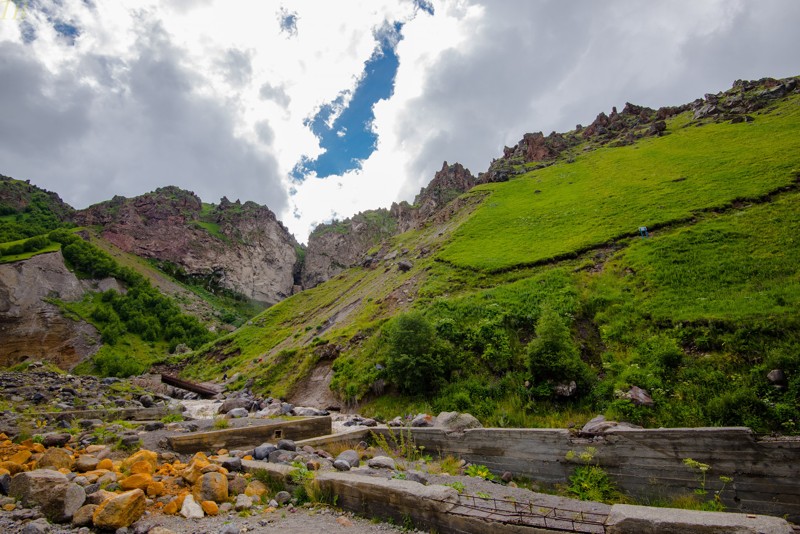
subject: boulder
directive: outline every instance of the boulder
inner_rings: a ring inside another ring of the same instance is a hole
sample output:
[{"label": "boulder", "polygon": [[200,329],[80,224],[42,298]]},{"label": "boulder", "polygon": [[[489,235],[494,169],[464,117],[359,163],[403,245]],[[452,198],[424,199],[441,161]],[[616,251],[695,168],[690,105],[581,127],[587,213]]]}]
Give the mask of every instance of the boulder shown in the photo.
[{"label": "boulder", "polygon": [[237,457],[232,456],[228,456],[221,460],[220,466],[222,467],[230,472],[238,472],[242,470],[242,459]]},{"label": "boulder", "polygon": [[367,465],[371,468],[380,469],[387,469],[394,470],[396,466],[394,459],[386,456],[377,456],[372,458],[367,461]]},{"label": "boulder", "polygon": [[255,460],[263,460],[269,457],[270,454],[276,450],[278,450],[276,446],[268,443],[264,443],[254,449],[253,456]]},{"label": "boulder", "polygon": [[553,391],[556,396],[568,398],[573,396],[577,390],[577,385],[574,380],[567,383],[560,383],[555,386]]},{"label": "boulder", "polygon": [[100,460],[93,456],[88,454],[84,454],[76,460],[74,465],[74,469],[79,472],[83,472],[92,471],[96,469],[98,464]]},{"label": "boulder", "polygon": [[625,422],[607,421],[604,416],[600,415],[587,422],[581,430],[581,433],[586,434],[597,434],[606,432],[612,430],[632,430],[641,429],[642,427]]},{"label": "boulder", "polygon": [[48,433],[43,436],[42,445],[45,447],[62,447],[67,444],[70,440],[72,436],[68,433]]},{"label": "boulder", "polygon": [[238,397],[240,398],[230,398],[225,400],[220,406],[218,410],[218,414],[227,414],[235,409],[245,409],[247,412],[255,404],[253,400],[248,398]]},{"label": "boulder", "polygon": [[204,518],[204,512],[202,508],[194,499],[192,495],[187,495],[184,500],[182,506],[180,510],[180,514],[184,517],[188,519],[197,518],[195,519]]},{"label": "boulder", "polygon": [[451,431],[462,431],[466,429],[477,428],[482,428],[482,424],[475,417],[468,413],[448,412],[441,412],[436,418],[433,425],[436,427],[444,428]]},{"label": "boulder", "polygon": [[73,515],[72,520],[72,525],[76,527],[92,526],[94,512],[97,510],[98,505],[92,504],[85,504],[78,509]]},{"label": "boulder", "polygon": [[123,470],[127,469],[128,471],[135,463],[142,461],[148,462],[152,468],[151,473],[157,469],[157,464],[158,456],[156,452],[150,451],[145,449],[141,449],[123,461],[121,465]]},{"label": "boulder", "polygon": [[152,475],[145,473],[140,473],[138,474],[134,474],[121,480],[119,484],[122,490],[128,490],[139,489],[145,492],[147,488],[153,481]]},{"label": "boulder", "polygon": [[411,427],[429,427],[433,426],[433,417],[428,414],[419,414],[413,418],[411,422]]},{"label": "boulder", "polygon": [[248,496],[260,498],[266,493],[268,489],[265,484],[258,480],[254,480],[249,483],[246,487],[243,493]]},{"label": "boulder", "polygon": [[201,478],[193,485],[193,495],[198,502],[207,501],[214,501],[218,503],[222,503],[228,499],[228,481],[226,476],[218,472],[204,473]]},{"label": "boulder", "polygon": [[15,497],[25,507],[39,506],[43,514],[53,522],[62,522],[70,520],[75,512],[84,504],[86,497],[84,489],[68,480],[66,476],[56,471],[46,469],[20,473],[10,480],[9,495]]},{"label": "boulder", "polygon": [[[337,456],[336,461],[345,461],[352,468],[360,466],[360,457],[358,452],[354,450],[350,449],[342,452]],[[334,466],[336,465],[334,461]]]},{"label": "boulder", "polygon": [[64,449],[55,447],[46,450],[36,464],[38,469],[47,468],[51,468],[56,470],[64,468],[67,469],[71,469],[74,463],[74,461],[70,453]]},{"label": "boulder", "polygon": [[117,529],[127,527],[134,523],[141,517],[145,510],[146,500],[144,492],[139,489],[135,489],[120,494],[116,494],[101,503],[94,512],[93,519],[94,524],[97,528],[104,529]]},{"label": "boulder", "polygon": [[245,492],[248,484],[247,479],[242,476],[242,475],[238,474],[228,481],[228,488],[229,496],[234,496]]},{"label": "boulder", "polygon": [[231,410],[225,414],[230,418],[244,418],[248,417],[249,413],[247,409],[243,408],[235,408]]},{"label": "boulder", "polygon": [[347,461],[343,460],[337,460],[333,462],[333,466],[336,470],[341,471],[349,471],[350,469],[350,465]]},{"label": "boulder", "polygon": [[288,451],[296,451],[297,447],[294,441],[287,439],[283,439],[278,442],[277,447],[278,449]]},{"label": "boulder", "polygon": [[276,450],[269,454],[268,461],[271,463],[289,463],[293,461],[298,455],[298,453],[294,451],[280,450]]},{"label": "boulder", "polygon": [[624,398],[630,399],[635,405],[640,406],[651,406],[655,403],[652,398],[647,391],[637,386],[632,386],[628,392],[624,394]]},{"label": "boulder", "polygon": [[291,499],[291,495],[286,491],[279,491],[275,496],[275,501],[280,505],[282,505],[288,503]]},{"label": "boulder", "polygon": [[253,502],[251,497],[245,494],[241,494],[236,497],[234,508],[238,511],[249,510],[253,506]]}]

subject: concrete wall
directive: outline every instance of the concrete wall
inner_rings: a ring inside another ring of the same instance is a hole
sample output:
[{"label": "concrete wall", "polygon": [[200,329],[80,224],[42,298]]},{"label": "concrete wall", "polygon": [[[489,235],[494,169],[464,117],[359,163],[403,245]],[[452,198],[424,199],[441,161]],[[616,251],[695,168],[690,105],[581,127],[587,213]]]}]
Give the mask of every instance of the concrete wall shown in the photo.
[{"label": "concrete wall", "polygon": [[[597,449],[594,462],[606,469],[624,492],[638,499],[649,497],[669,497],[690,493],[698,487],[697,473],[683,464],[683,459],[690,458],[711,465],[711,470],[707,474],[708,499],[721,486],[720,475],[733,477],[721,497],[729,510],[789,517],[789,521],[800,522],[800,437],[758,439],[748,428],[715,428],[618,430],[595,436],[583,436],[560,429],[473,429],[460,433],[449,433],[439,428],[414,428],[413,433],[416,444],[425,446],[427,453],[458,456],[470,462],[486,465],[494,472],[510,471],[547,484],[565,483],[577,463],[565,460],[568,451],[582,452],[589,446]],[[375,429],[379,432],[388,433],[388,429]]]}]

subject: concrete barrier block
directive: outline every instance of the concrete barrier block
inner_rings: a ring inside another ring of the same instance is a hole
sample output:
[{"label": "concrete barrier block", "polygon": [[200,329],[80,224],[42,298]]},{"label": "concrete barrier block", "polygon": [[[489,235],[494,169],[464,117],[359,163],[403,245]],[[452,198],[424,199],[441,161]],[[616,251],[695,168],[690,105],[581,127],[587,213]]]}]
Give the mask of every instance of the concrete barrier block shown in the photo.
[{"label": "concrete barrier block", "polygon": [[606,533],[612,534],[793,534],[793,530],[787,522],[780,518],[766,516],[719,512],[709,512],[625,505],[614,505],[606,522]]}]

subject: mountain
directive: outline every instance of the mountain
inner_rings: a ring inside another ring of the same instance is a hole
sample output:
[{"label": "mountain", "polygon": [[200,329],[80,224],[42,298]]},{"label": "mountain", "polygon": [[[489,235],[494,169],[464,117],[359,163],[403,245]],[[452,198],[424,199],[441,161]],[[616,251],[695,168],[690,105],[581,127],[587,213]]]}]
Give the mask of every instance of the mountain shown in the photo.
[{"label": "mountain", "polygon": [[76,213],[74,219],[79,226],[98,227],[101,237],[123,251],[154,260],[182,278],[201,280],[210,288],[221,288],[244,296],[249,299],[271,305],[292,294],[296,275],[299,271],[298,243],[267,207],[251,202],[230,202],[224,197],[218,206],[203,204],[195,194],[175,187],[165,187],[130,200],[119,196]]},{"label": "mountain", "polygon": [[[731,89],[679,106],[654,109],[629,104],[565,133],[526,133],[476,176],[458,163],[445,163],[415,199],[316,227],[304,249],[267,208],[248,201],[205,204],[191,192],[168,186],[130,200],[120,196],[76,213],[53,194],[7,177],[0,181],[0,232],[0,325],[6,342],[14,324],[14,363],[49,329],[55,333],[39,352],[68,366],[90,357],[94,372],[130,375],[166,358],[188,378],[227,381],[228,389],[249,389],[302,404],[356,406],[364,414],[386,418],[417,411],[468,411],[492,426],[563,426],[582,423],[598,413],[648,426],[747,425],[760,432],[798,433],[800,406],[800,176],[800,96],[797,78],[736,81]],[[63,329],[72,317],[85,331]],[[67,341],[94,340],[80,347]]]},{"label": "mountain", "polygon": [[[383,418],[416,411],[468,411],[493,426],[545,426],[578,424],[599,413],[649,426],[747,425],[759,431],[796,432],[800,405],[800,250],[796,237],[800,228],[800,97],[797,79],[737,81],[732,89],[677,107],[653,110],[629,104],[620,112],[599,115],[591,125],[560,134],[527,134],[473,180],[464,173],[455,192],[441,195],[433,216],[414,218],[425,202],[365,214],[321,228],[309,242],[308,258],[323,249],[330,262],[306,269],[308,285],[330,278],[275,305],[234,332],[187,356],[184,376],[204,379],[233,376],[232,388],[246,388],[298,402],[337,402]],[[315,377],[327,377],[323,388]]]}]

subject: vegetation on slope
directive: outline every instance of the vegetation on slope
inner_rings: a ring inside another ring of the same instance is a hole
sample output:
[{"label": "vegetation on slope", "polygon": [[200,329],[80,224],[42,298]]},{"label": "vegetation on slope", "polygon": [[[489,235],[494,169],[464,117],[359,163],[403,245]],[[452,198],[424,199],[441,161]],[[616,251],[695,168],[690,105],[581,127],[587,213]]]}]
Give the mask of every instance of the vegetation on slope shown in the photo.
[{"label": "vegetation on slope", "polygon": [[[388,417],[418,410],[468,410],[490,426],[543,426],[579,424],[598,413],[654,426],[748,425],[759,431],[796,432],[800,410],[800,346],[797,307],[800,290],[797,177],[800,172],[800,103],[794,94],[755,114],[753,123],[693,121],[687,113],[667,121],[668,135],[643,140],[631,146],[598,149],[525,174],[508,182],[479,186],[457,200],[468,206],[447,222],[398,236],[374,254],[387,258],[370,268],[355,268],[275,306],[232,335],[191,357],[186,374],[207,378],[224,371],[241,373],[240,386],[251,376],[254,390],[285,396],[320,362],[333,359],[333,388],[345,402],[358,403],[363,412]],[[640,402],[633,386],[646,390],[654,402]],[[408,273],[396,267],[399,258],[414,261]],[[769,381],[768,372],[779,368],[786,378]],[[648,239],[637,238],[639,225],[651,228]]]},{"label": "vegetation on slope", "polygon": [[5,243],[22,240],[43,234],[60,227],[71,226],[68,222],[69,217],[73,211],[71,207],[63,203],[57,195],[34,186],[29,183],[0,175],[0,243]]}]

